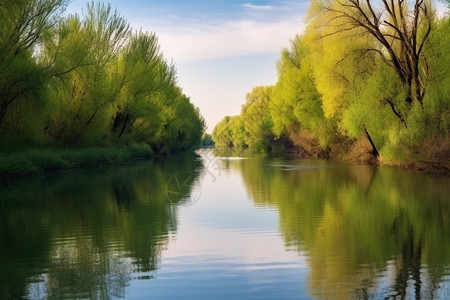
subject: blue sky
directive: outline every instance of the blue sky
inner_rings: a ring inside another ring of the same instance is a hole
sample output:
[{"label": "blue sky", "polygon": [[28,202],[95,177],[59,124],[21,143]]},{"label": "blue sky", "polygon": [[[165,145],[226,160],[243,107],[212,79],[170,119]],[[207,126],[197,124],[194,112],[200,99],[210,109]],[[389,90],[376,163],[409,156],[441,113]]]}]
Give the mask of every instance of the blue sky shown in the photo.
[{"label": "blue sky", "polygon": [[[289,46],[290,39],[302,31],[303,25],[302,18],[305,14],[308,6],[308,0],[288,1],[202,0],[187,1],[175,0],[110,0],[111,5],[130,22],[133,28],[156,33],[159,39],[164,56],[176,65],[179,85],[183,88],[184,93],[190,97],[194,105],[198,106],[208,125],[207,131],[211,132],[216,123],[226,115],[239,114],[241,105],[245,102],[245,96],[254,86],[275,84],[277,78],[276,61],[279,57],[281,49]],[[88,0],[72,0],[67,12],[81,12]]]}]

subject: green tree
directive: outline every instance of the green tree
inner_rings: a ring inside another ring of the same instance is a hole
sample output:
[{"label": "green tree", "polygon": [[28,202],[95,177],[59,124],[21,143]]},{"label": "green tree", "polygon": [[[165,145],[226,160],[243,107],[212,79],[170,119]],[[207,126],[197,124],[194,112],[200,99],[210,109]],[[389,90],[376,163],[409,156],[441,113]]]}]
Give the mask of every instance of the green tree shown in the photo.
[{"label": "green tree", "polygon": [[126,41],[130,31],[127,21],[116,12],[113,12],[110,5],[90,3],[87,7],[86,13],[81,21],[78,15],[72,15],[61,21],[54,36],[47,39],[44,57],[51,66],[51,73],[54,78],[55,87],[50,95],[57,110],[47,127],[49,136],[55,141],[67,143],[91,143],[105,137],[108,119],[108,111],[110,107],[116,100],[126,81],[125,75],[118,72],[114,67],[117,62],[119,52]]},{"label": "green tree", "polygon": [[156,35],[139,32],[132,36],[117,65],[118,71],[126,78],[124,87],[117,102],[113,105],[113,111],[111,132],[116,139],[120,140],[129,137],[138,137],[142,142],[145,134],[150,135],[157,139],[161,136],[161,131],[164,126],[164,114],[166,113],[164,109],[168,104],[166,102],[177,94],[175,86],[175,70],[173,66],[169,66],[163,58],[159,50],[159,46]]},{"label": "green tree", "polygon": [[166,61],[161,51],[155,34],[140,31],[133,34],[128,21],[106,4],[91,2],[83,14],[61,15],[67,3],[63,0],[23,0],[15,1],[5,0],[0,3],[0,137],[3,145],[15,146],[19,144],[40,145],[93,145],[146,143],[159,151],[168,152],[179,149],[185,149],[198,144],[205,127],[203,118],[177,84],[175,67]]},{"label": "green tree", "polygon": [[[424,135],[419,134],[431,125],[430,115],[426,112],[430,102],[435,102],[428,97],[426,91],[431,85],[433,74],[438,69],[431,66],[434,54],[428,52],[436,23],[431,3],[426,1],[417,1],[410,7],[404,1],[382,2],[378,7],[371,1],[362,2],[352,1],[343,2],[339,1],[326,2],[314,1],[310,7],[307,35],[312,55],[314,75],[318,91],[322,94],[323,108],[327,117],[336,117],[339,130],[342,134],[359,141],[366,137],[374,157],[381,153],[381,159],[389,161],[419,161],[413,153],[416,148],[423,154]],[[422,157],[422,160],[436,160]],[[433,133],[436,129],[429,128]]]},{"label": "green tree", "polygon": [[315,85],[311,54],[304,37],[298,36],[291,42],[291,48],[283,50],[277,66],[278,70],[278,81],[274,88],[271,101],[269,107],[274,124],[273,131],[279,137],[285,134],[292,140],[297,147],[301,147],[311,155],[316,156],[324,155],[324,151],[329,147],[335,138],[337,130],[334,118],[326,118],[322,106],[322,98]]},{"label": "green tree", "polygon": [[42,95],[45,91],[47,83],[47,78],[43,65],[37,63],[33,57],[44,37],[57,21],[67,4],[66,0],[3,0],[0,5],[0,139],[5,143],[23,143],[30,140],[41,142],[38,136],[44,126],[44,116],[47,103]]},{"label": "green tree", "polygon": [[415,0],[412,5],[400,0],[390,1],[382,0],[381,3],[369,0],[362,2],[355,0],[350,0],[343,2],[338,0],[333,2],[318,1],[319,18],[325,17],[325,25],[333,27],[331,34],[347,32],[352,35],[362,35],[371,36],[373,43],[364,50],[376,53],[381,57],[383,62],[392,68],[400,79],[409,89],[405,101],[411,104],[414,100],[422,103],[425,92],[425,83],[428,73],[421,68],[424,66],[423,49],[431,31],[434,18],[431,1]]},{"label": "green tree", "polygon": [[272,131],[273,123],[268,109],[273,87],[271,86],[261,86],[253,88],[251,92],[246,95],[246,102],[241,109],[241,118],[246,132],[248,133],[245,142],[248,146],[258,150],[267,149],[271,144],[274,138]]},{"label": "green tree", "polygon": [[239,117],[240,116],[226,116],[217,124],[213,130],[212,135],[213,141],[219,146],[233,146],[233,138],[232,125],[229,125],[235,123],[236,123],[238,127],[242,128],[241,121],[237,121]]}]

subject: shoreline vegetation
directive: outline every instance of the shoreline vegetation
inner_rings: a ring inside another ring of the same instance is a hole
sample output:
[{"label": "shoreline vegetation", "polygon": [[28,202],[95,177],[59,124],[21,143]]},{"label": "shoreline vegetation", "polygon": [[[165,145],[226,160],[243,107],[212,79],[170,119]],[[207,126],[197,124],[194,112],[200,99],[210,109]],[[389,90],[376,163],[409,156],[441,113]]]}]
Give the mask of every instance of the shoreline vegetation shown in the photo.
[{"label": "shoreline vegetation", "polygon": [[375,164],[379,163],[406,168],[450,172],[450,16],[437,17],[432,2],[416,0],[412,7],[399,0],[384,2],[380,11],[371,7],[371,0],[362,6],[358,1],[349,0],[349,5],[338,1],[311,0],[305,31],[293,39],[289,49],[284,49],[277,64],[278,80],[275,85],[256,87],[248,94],[240,115],[226,117],[215,126],[211,136],[204,134],[205,122],[199,111],[178,86],[175,67],[164,58],[154,33],[134,31],[123,17],[109,5],[91,2],[81,15],[64,13],[69,0],[3,0],[0,8],[0,178],[39,175],[49,172],[111,164],[189,149],[201,145],[247,147],[251,149],[289,153],[302,157],[349,160]]},{"label": "shoreline vegetation", "polygon": [[133,160],[142,159],[150,159],[154,158],[154,153],[148,145],[139,145],[124,146],[94,147],[76,148],[72,147],[56,148],[31,148],[22,150],[6,151],[0,152],[0,179],[4,180],[11,179],[11,180],[26,177],[47,175],[52,173],[69,171],[90,168],[96,168],[111,165],[125,163]]},{"label": "shoreline vegetation", "polygon": [[239,115],[225,117],[213,128],[212,139],[218,146],[245,147],[256,150],[290,152],[300,157],[327,158],[357,161],[374,164],[383,164],[418,170],[450,172],[450,48],[450,20],[449,13],[439,19],[436,13],[434,2],[417,0],[409,3],[399,0],[377,2],[373,0],[363,2],[350,0],[344,2],[340,1],[311,0],[303,33],[292,39],[290,48],[282,50],[280,58],[277,63],[278,79],[275,85],[254,87],[247,95]]},{"label": "shoreline vegetation", "polygon": [[192,148],[200,144],[205,127],[205,122],[198,109],[183,92],[177,81],[175,65],[166,60],[160,49],[157,36],[153,33],[132,30],[128,21],[109,5],[99,2],[89,2],[81,14],[64,14],[69,0],[3,0],[0,5],[0,178],[38,175],[50,172],[119,163],[135,159],[167,154]]},{"label": "shoreline vegetation", "polygon": [[[141,160],[152,159],[169,154],[169,153],[160,152],[155,154],[152,148],[146,144],[134,144],[130,145],[109,145],[86,147],[42,147],[26,148],[18,150],[13,148],[11,149],[0,149],[0,180],[12,180],[34,176],[43,176],[54,173],[90,168],[95,168],[126,163],[136,160]],[[197,147],[204,148],[209,148],[214,147],[210,134],[204,133],[199,144],[190,148],[180,150],[182,151],[189,151]],[[173,150],[170,154],[179,152]]]}]

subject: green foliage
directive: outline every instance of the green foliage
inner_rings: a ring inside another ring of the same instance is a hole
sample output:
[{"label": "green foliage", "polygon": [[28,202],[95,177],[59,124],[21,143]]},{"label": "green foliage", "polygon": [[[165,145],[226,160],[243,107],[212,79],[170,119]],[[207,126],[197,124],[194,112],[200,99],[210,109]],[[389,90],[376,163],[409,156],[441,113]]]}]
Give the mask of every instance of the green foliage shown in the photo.
[{"label": "green foliage", "polygon": [[245,132],[239,135],[244,138],[245,144],[252,148],[259,150],[267,149],[274,137],[272,132],[273,122],[268,108],[271,100],[273,86],[269,86],[265,87],[254,87],[251,92],[246,95],[247,102],[242,107],[240,118]]},{"label": "green foliage", "polygon": [[0,142],[3,147],[28,146],[55,146],[73,145],[82,146],[148,144],[156,151],[166,153],[198,145],[205,127],[203,118],[177,84],[175,67],[166,61],[161,51],[155,34],[140,31],[133,33],[126,19],[108,5],[91,2],[81,16],[77,14],[61,16],[67,2],[63,0],[22,0],[18,1],[4,0],[0,6],[0,48],[2,52],[0,59]]},{"label": "green foliage", "polygon": [[448,169],[450,164],[448,158],[450,154],[450,138],[449,134],[450,122],[450,79],[448,75],[450,70],[450,59],[448,55],[450,48],[450,20],[448,17],[436,22],[431,32],[429,40],[424,49],[424,55],[426,59],[423,63],[422,71],[427,74],[426,93],[423,100],[423,105],[416,103],[409,108],[406,120],[407,127],[403,126],[398,130],[390,135],[390,139],[384,154],[386,160],[393,161],[401,161],[409,163],[421,162],[422,163],[431,163]]},{"label": "green foliage", "polygon": [[269,148],[274,138],[272,130],[273,124],[269,109],[273,87],[256,87],[249,93],[246,96],[247,101],[242,107],[240,116],[226,117],[213,129],[212,138],[215,143],[220,146],[232,146],[244,148],[249,147],[258,150],[265,150]]},{"label": "green foliage", "polygon": [[[201,140],[202,132],[204,131],[205,125],[204,119],[201,117],[198,109],[194,108],[187,97],[182,94],[175,99],[176,102],[170,106],[172,118],[167,122],[162,135],[161,149],[167,152],[171,149],[178,150],[185,150],[190,147],[199,145]],[[154,149],[158,149],[155,145]]]},{"label": "green foliage", "polygon": [[22,176],[41,175],[48,172],[84,167],[90,167],[115,163],[125,162],[137,158],[144,158],[153,157],[153,151],[149,146],[135,144],[125,147],[100,147],[78,148],[58,148],[32,149],[10,152],[4,152],[0,157],[0,178],[17,177]]},{"label": "green foliage", "polygon": [[274,133],[278,136],[285,134],[290,135],[292,139],[296,139],[293,136],[299,131],[305,131],[319,142],[320,147],[327,148],[332,138],[333,128],[333,122],[325,117],[322,105],[321,97],[316,87],[312,71],[311,58],[310,50],[306,46],[305,38],[298,36],[292,41],[291,50],[284,49],[282,53],[281,59],[278,64],[279,79],[273,92],[273,99],[269,105],[272,117],[274,121]]},{"label": "green foliage", "polygon": [[229,117],[231,116],[226,116],[217,124],[213,130],[212,134],[212,138],[216,145],[221,146],[233,146],[233,139],[231,127],[236,127],[231,124],[237,123],[239,128],[242,128],[242,132],[244,130],[242,127],[240,119],[239,121],[239,116]]},{"label": "green foliage", "polygon": [[214,142],[211,135],[207,133],[204,133],[202,137],[201,143],[200,146],[203,147],[207,147],[214,146]]},{"label": "green foliage", "polygon": [[449,135],[450,121],[450,78],[449,74],[450,70],[450,18],[448,17],[436,23],[434,30],[431,32],[430,42],[425,49],[425,54],[430,57],[428,69],[429,75],[427,85],[427,93],[424,100],[424,109],[429,119],[432,124],[433,134]]},{"label": "green foliage", "polygon": [[30,53],[26,51],[10,57],[3,57],[4,60],[0,62],[0,139],[4,145],[19,143],[27,144],[41,141],[43,137],[43,131],[48,104],[43,97],[47,79],[44,74],[42,68],[33,61]]},{"label": "green foliage", "polygon": [[[400,82],[391,69],[379,63],[373,73],[357,81],[357,84],[348,97],[348,107],[343,111],[342,122],[342,128],[349,137],[356,139],[360,138],[368,132],[373,140],[377,148],[382,148],[387,142],[390,130],[397,130],[401,128],[401,122],[392,112],[390,106],[386,101],[390,101],[396,104],[397,109],[402,106],[406,94]],[[399,115],[404,112],[398,111]]]},{"label": "green foliage", "polygon": [[[450,141],[450,55],[450,21],[448,16],[438,21],[429,8],[430,2],[417,2],[415,15],[407,9],[398,10],[401,0],[383,4],[394,7],[395,14],[388,10],[377,12],[370,0],[364,5],[357,1],[350,1],[348,5],[338,1],[312,1],[308,15],[307,28],[302,36],[296,36],[289,49],[284,49],[278,62],[278,82],[272,87],[257,87],[249,94],[240,115],[222,120],[213,131],[213,139],[219,145],[241,145],[243,140],[245,145],[258,148],[268,148],[281,143],[287,148],[294,146],[307,156],[322,157],[355,158],[366,161],[382,161],[395,164],[401,163],[421,167],[425,165],[449,169]],[[386,17],[387,23],[380,25],[380,16]]]},{"label": "green foliage", "polygon": [[42,140],[46,106],[44,94],[48,79],[45,75],[43,66],[36,62],[33,55],[37,45],[52,27],[55,21],[60,15],[66,4],[65,0],[3,0],[0,6],[0,140],[3,145],[36,143]]}]

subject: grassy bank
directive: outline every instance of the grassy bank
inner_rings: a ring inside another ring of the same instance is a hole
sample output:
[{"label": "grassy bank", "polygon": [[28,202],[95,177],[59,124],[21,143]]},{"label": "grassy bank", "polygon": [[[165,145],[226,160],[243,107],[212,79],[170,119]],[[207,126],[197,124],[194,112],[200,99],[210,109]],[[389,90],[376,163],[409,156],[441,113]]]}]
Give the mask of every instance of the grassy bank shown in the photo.
[{"label": "grassy bank", "polygon": [[112,164],[120,163],[139,158],[148,158],[153,156],[153,151],[148,145],[132,145],[130,146],[92,147],[86,148],[52,148],[12,150],[3,150],[0,154],[0,178],[11,178],[29,176],[38,176],[46,173],[80,168],[93,167],[97,167]]}]

